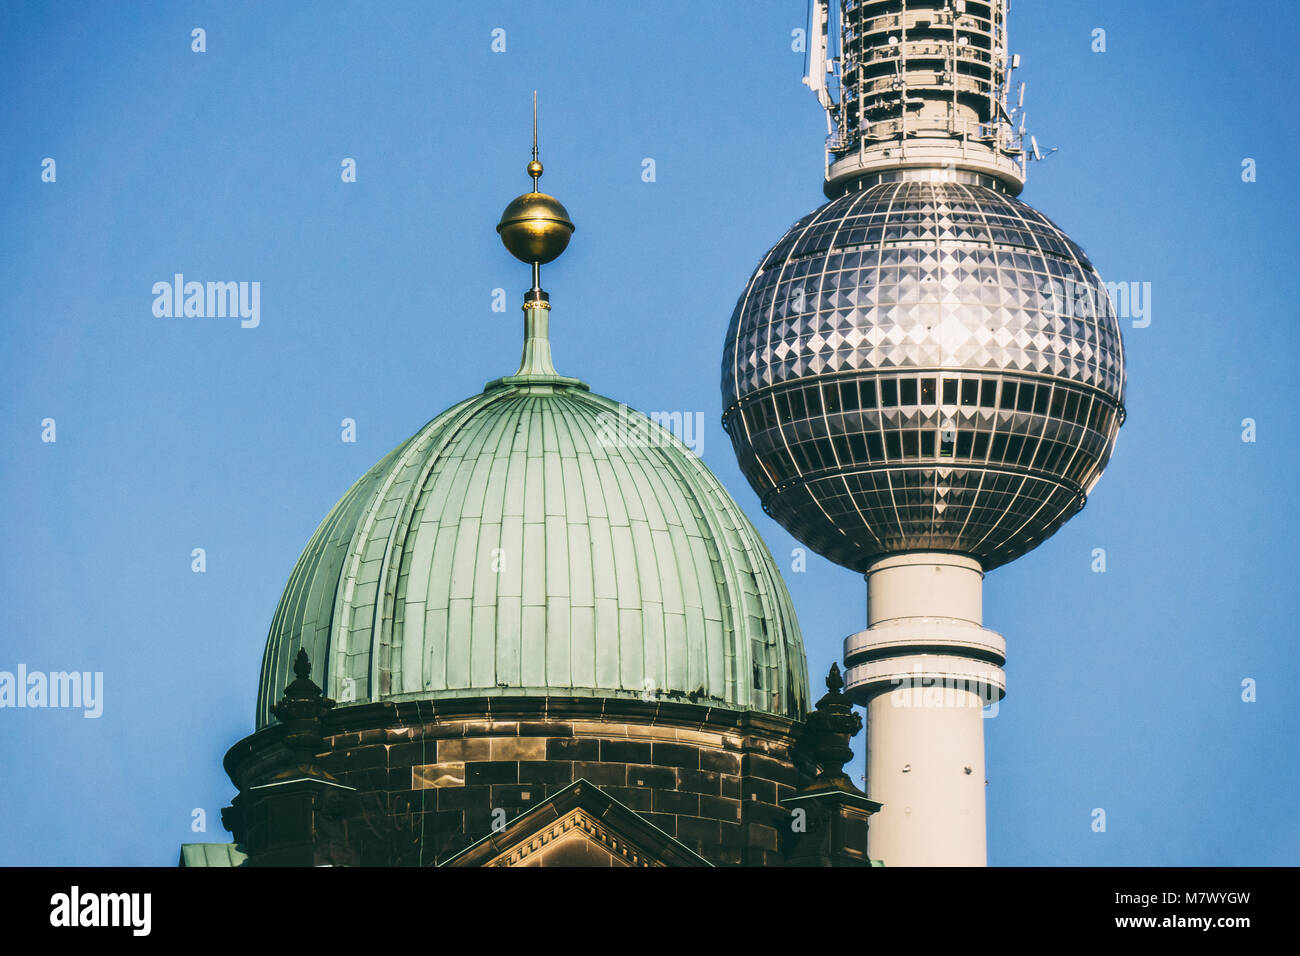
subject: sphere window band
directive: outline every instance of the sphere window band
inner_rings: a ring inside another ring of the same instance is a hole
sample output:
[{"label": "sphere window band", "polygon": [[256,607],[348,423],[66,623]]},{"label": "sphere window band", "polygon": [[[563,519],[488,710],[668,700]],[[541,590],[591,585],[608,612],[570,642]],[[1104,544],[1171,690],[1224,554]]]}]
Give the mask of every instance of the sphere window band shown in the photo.
[{"label": "sphere window band", "polygon": [[[929,373],[857,376],[766,390],[729,409],[723,422],[736,444],[750,447],[754,454],[742,459],[749,482],[769,489],[763,504],[816,487],[820,507],[809,514],[830,516],[845,526],[860,525],[882,554],[904,540],[941,550],[971,550],[989,569],[1011,558],[1008,550],[997,546],[981,549],[979,544],[1024,524],[1042,522],[1053,529],[1083,506],[1088,491],[1106,465],[1123,410],[1096,390],[1058,381],[935,371]],[[942,530],[961,513],[961,535]],[[954,466],[942,477],[935,469]],[[863,496],[876,504],[863,506]]]},{"label": "sphere window band", "polygon": [[[957,458],[1054,472],[1061,464],[1058,456],[1083,441],[1100,453],[1122,411],[1099,394],[1061,382],[1012,381],[1001,377],[937,376],[852,378],[815,386],[776,388],[729,410],[723,421],[730,433],[739,421],[756,451],[769,450],[778,456],[785,447],[779,433],[782,425],[794,425],[804,439],[788,446],[787,465],[778,482],[824,468],[909,461],[919,457]],[[1100,467],[1085,455],[1060,476],[1082,487]],[[957,417],[914,414],[889,427],[875,409],[937,409]],[[823,442],[829,437],[839,460],[826,461]]]}]

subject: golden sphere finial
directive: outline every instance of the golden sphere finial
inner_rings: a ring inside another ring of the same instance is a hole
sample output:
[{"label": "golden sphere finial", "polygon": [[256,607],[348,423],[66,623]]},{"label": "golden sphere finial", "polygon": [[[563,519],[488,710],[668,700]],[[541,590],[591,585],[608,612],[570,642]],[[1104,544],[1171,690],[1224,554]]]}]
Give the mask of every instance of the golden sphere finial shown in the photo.
[{"label": "golden sphere finial", "polygon": [[530,192],[517,197],[506,208],[497,227],[503,243],[512,255],[524,262],[545,264],[552,261],[563,253],[575,228],[564,206],[553,197],[539,192]]},{"label": "golden sphere finial", "polygon": [[534,124],[532,158],[526,167],[527,173],[533,180],[533,190],[516,198],[507,206],[496,228],[507,250],[521,261],[535,265],[549,263],[563,253],[575,228],[564,206],[553,197],[539,191],[537,182],[543,171],[543,164],[538,160],[537,141],[536,96],[534,91]]}]

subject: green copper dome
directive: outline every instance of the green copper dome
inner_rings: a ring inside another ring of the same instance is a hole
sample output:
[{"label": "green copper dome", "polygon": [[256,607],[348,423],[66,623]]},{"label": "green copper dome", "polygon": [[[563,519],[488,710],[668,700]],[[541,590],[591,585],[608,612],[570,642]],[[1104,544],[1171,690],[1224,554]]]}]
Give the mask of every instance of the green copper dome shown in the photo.
[{"label": "green copper dome", "polygon": [[544,311],[534,310],[521,374],[496,382],[435,418],[358,480],[319,526],[296,565],[273,619],[260,678],[258,729],[272,722],[271,708],[289,680],[298,648],[305,647],[324,690],[342,706],[371,701],[513,695],[641,697],[803,718],[808,694],[804,649],[788,591],[757,532],[711,472],[666,429],[551,369]]}]

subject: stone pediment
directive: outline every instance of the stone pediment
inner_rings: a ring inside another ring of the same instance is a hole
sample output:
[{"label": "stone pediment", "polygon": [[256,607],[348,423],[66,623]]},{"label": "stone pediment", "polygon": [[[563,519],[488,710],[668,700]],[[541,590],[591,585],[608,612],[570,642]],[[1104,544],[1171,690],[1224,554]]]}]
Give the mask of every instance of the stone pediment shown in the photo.
[{"label": "stone pediment", "polygon": [[708,862],[646,819],[582,778],[444,862],[442,866],[554,866],[611,867],[710,866]]}]

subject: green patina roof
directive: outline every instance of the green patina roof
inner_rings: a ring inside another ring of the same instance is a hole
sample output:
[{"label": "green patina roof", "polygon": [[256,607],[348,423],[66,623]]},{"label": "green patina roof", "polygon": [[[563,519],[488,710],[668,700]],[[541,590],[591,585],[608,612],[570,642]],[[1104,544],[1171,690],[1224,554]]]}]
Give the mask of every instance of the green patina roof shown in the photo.
[{"label": "green patina roof", "polygon": [[236,848],[234,844],[218,843],[182,844],[179,862],[180,867],[237,867],[242,865],[247,858],[246,854]]},{"label": "green patina roof", "polygon": [[650,685],[668,699],[803,718],[809,693],[802,640],[787,589],[756,530],[705,465],[668,431],[642,415],[553,373],[548,348],[543,362],[530,361],[528,347],[520,374],[490,384],[485,391],[441,413],[359,479],[322,522],[296,565],[274,617],[263,662],[257,716],[258,728],[272,723],[271,708],[292,677],[292,659],[303,646],[326,693],[340,702],[516,695],[637,697]]}]

